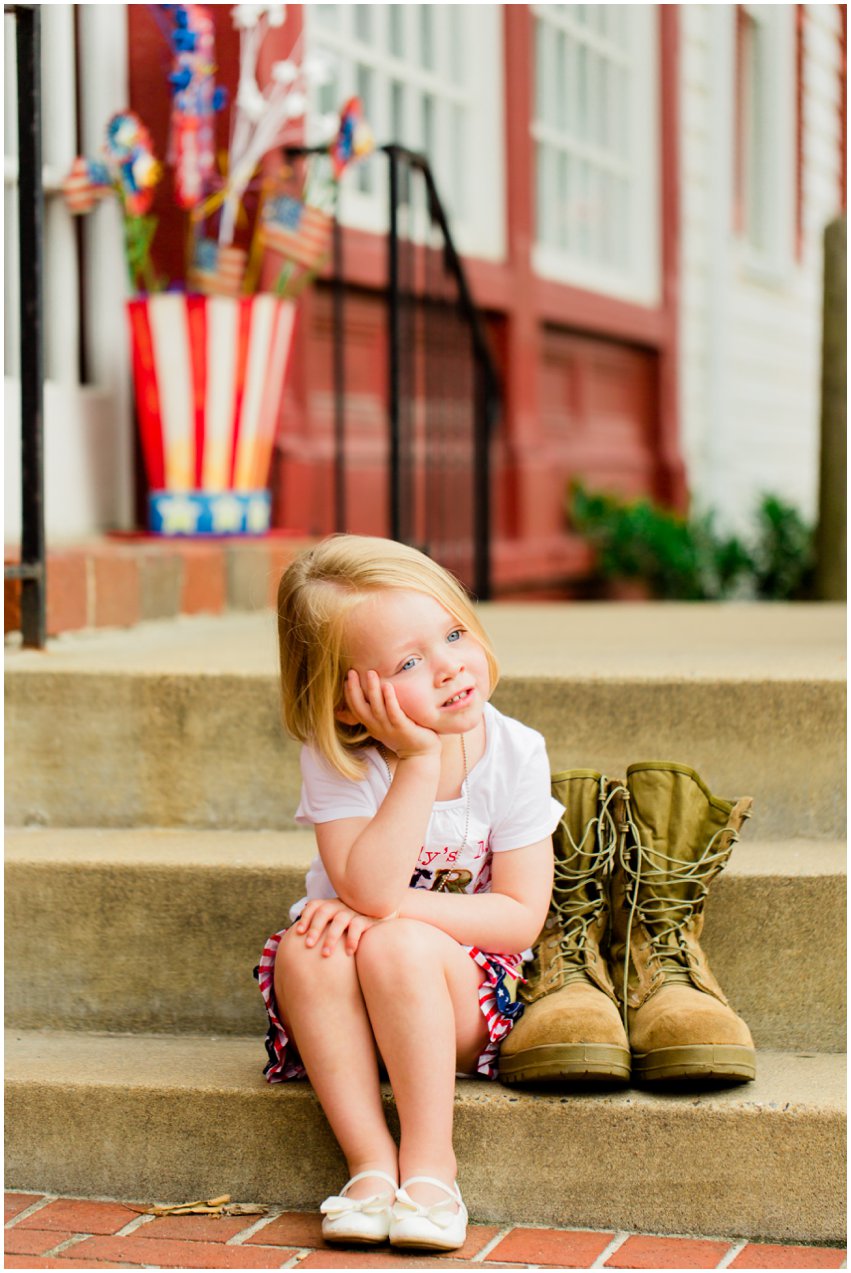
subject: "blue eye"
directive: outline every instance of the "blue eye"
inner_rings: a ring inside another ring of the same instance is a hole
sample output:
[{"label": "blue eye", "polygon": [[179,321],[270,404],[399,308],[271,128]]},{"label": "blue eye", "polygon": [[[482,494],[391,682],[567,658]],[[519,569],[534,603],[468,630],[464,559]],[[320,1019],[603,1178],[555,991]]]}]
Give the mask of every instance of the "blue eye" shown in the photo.
[{"label": "blue eye", "polygon": [[466,630],[462,629],[456,629],[451,632],[447,637],[447,641],[452,642],[459,640]]},{"label": "blue eye", "polygon": [[400,673],[408,670],[414,666],[416,661],[414,658],[409,658],[399,669]]}]

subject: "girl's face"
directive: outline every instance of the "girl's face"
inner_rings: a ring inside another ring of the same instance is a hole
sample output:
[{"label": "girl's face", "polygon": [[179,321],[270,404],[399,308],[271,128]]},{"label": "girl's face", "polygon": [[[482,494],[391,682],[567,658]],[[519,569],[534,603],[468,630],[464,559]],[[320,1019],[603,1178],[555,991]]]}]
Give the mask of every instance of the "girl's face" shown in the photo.
[{"label": "girl's face", "polygon": [[436,599],[415,591],[388,589],[369,594],[349,615],[346,627],[347,670],[354,667],[365,687],[367,671],[374,670],[394,687],[401,708],[413,721],[440,734],[464,733],[478,725],[490,692],[489,670],[483,646]]}]

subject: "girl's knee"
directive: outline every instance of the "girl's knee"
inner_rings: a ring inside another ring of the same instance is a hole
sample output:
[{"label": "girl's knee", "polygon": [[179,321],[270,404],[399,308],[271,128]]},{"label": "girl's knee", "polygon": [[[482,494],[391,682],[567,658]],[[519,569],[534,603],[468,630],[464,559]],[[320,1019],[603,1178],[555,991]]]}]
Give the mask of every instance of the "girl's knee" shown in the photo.
[{"label": "girl's knee", "polygon": [[280,942],[275,961],[275,987],[278,995],[285,985],[290,993],[296,992],[302,994],[316,991],[344,980],[347,975],[351,979],[353,971],[352,960],[339,943],[330,956],[322,955],[319,946],[308,947],[302,935],[290,931]]},{"label": "girl's knee", "polygon": [[390,981],[398,984],[412,978],[422,977],[423,970],[433,966],[435,959],[435,929],[416,920],[397,919],[374,925],[362,935],[355,956],[359,977]]}]

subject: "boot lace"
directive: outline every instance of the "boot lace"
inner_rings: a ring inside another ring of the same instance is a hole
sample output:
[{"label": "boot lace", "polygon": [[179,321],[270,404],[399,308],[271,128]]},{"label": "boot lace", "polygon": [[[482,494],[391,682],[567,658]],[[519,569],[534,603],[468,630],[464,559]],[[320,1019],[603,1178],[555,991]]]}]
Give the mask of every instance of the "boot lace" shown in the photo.
[{"label": "boot lace", "polygon": [[[682,861],[642,843],[640,833],[630,814],[630,796],[627,787],[618,790],[624,801],[624,821],[621,827],[619,859],[625,878],[625,903],[628,909],[624,957],[622,1002],[624,1026],[628,1029],[628,979],[632,929],[636,918],[645,927],[652,952],[667,980],[687,982],[697,959],[686,943],[684,933],[694,915],[701,911],[708,893],[709,884],[725,865],[740,835],[733,827],[721,828],[711,836],[701,854],[693,861]],[[640,885],[653,890],[653,894],[639,898]],[[675,892],[688,886],[689,897],[675,896]],[[722,848],[716,847],[721,836],[728,837]]]},{"label": "boot lace", "polygon": [[[612,863],[617,843],[617,827],[610,809],[612,795],[607,793],[607,780],[604,776],[600,782],[599,812],[586,823],[577,843],[573,837],[565,819],[561,819],[561,827],[571,851],[563,856],[556,856],[551,909],[547,923],[554,931],[544,944],[551,950],[558,948],[562,970],[562,986],[587,978],[583,965],[583,954],[589,931],[598,920],[606,905],[604,878]],[[589,897],[589,886],[593,886],[594,893]]]}]

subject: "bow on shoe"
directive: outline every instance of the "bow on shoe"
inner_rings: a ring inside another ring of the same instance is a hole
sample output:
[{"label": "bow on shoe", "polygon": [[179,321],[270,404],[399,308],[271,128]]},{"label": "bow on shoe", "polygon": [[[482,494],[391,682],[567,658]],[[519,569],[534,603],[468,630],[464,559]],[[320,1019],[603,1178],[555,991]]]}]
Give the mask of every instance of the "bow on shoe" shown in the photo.
[{"label": "bow on shoe", "polygon": [[320,1206],[320,1212],[332,1219],[357,1212],[369,1215],[379,1214],[387,1208],[389,1195],[385,1193],[362,1199],[339,1195],[327,1198]]},{"label": "bow on shoe", "polygon": [[398,1220],[408,1216],[414,1216],[426,1218],[440,1228],[445,1229],[449,1227],[458,1216],[458,1199],[448,1198],[428,1206],[415,1202],[404,1189],[398,1189],[393,1210],[394,1218]]}]

